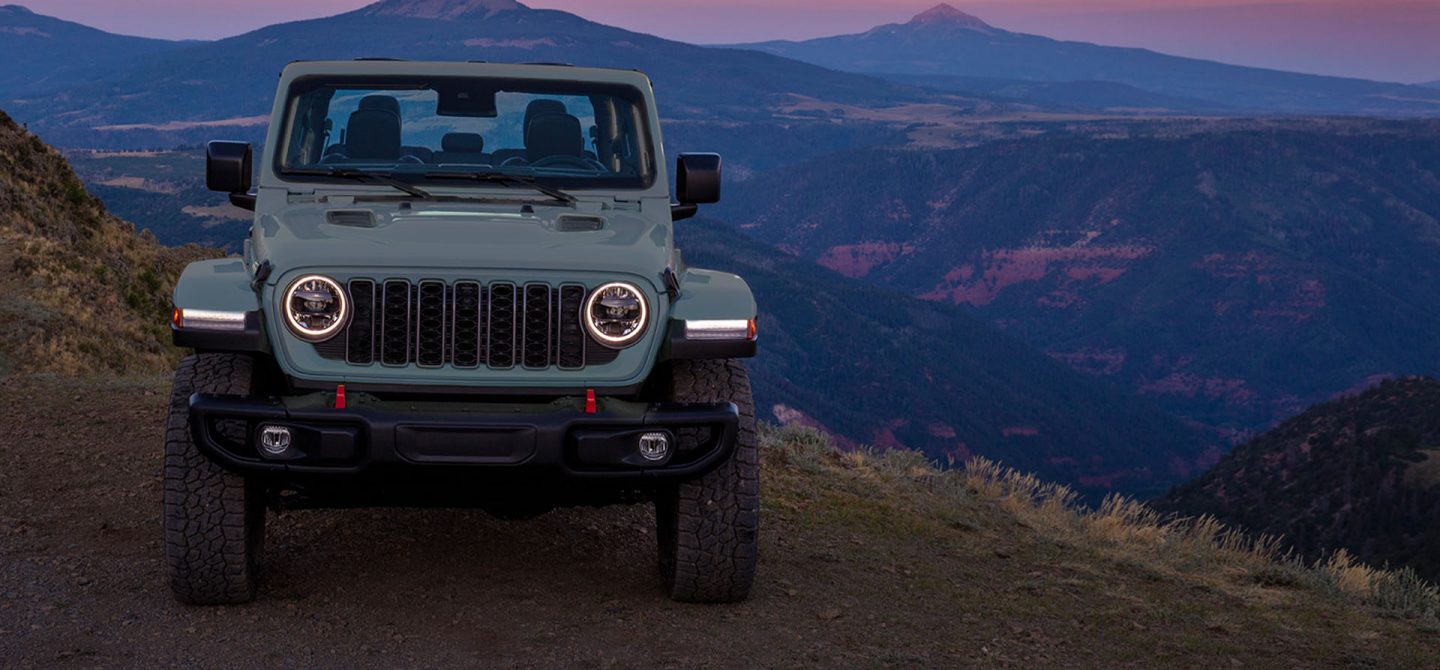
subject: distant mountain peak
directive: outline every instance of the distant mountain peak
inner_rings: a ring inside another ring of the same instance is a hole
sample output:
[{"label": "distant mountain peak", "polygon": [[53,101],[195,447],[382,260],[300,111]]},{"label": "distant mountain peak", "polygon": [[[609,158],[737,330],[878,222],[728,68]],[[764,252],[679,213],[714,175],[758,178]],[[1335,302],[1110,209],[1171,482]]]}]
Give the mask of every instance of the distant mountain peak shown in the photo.
[{"label": "distant mountain peak", "polygon": [[915,16],[908,24],[918,26],[942,26],[956,28],[961,28],[983,32],[989,32],[995,30],[988,23],[947,3],[941,3],[930,9]]},{"label": "distant mountain peak", "polygon": [[16,4],[11,4],[7,5],[0,5],[0,14],[17,14],[30,15],[35,13],[28,8],[24,6]]},{"label": "distant mountain peak", "polygon": [[366,12],[372,15],[393,16],[444,20],[476,17],[487,18],[501,12],[527,8],[517,0],[383,0],[366,8]]}]

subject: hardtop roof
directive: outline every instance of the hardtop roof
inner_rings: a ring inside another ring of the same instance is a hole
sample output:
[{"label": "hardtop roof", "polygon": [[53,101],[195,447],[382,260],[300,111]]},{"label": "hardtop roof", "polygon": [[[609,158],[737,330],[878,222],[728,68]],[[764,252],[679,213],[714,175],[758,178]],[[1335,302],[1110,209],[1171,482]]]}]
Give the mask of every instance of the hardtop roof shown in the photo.
[{"label": "hardtop roof", "polygon": [[499,63],[479,61],[416,61],[393,59],[365,58],[352,60],[335,60],[295,61],[287,65],[282,73],[283,78],[332,75],[349,76],[379,75],[384,76],[426,75],[460,77],[484,77],[627,84],[645,90],[652,87],[648,76],[639,70],[604,67],[579,66],[557,63]]}]

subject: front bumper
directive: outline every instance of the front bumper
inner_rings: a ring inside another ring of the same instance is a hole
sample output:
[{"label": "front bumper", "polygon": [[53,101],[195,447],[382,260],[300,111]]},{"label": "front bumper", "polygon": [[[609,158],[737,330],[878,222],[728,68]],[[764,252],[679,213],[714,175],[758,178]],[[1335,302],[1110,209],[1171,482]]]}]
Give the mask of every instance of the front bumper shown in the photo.
[{"label": "front bumper", "polygon": [[[337,478],[398,472],[406,474],[443,473],[447,475],[599,480],[611,479],[639,481],[700,476],[722,463],[734,449],[739,427],[739,412],[734,404],[649,404],[601,398],[594,413],[587,412],[583,399],[567,398],[547,403],[520,404],[395,401],[359,394],[351,398],[346,409],[331,408],[326,393],[283,399],[259,399],[195,394],[189,402],[193,440],[202,453],[226,469],[242,475],[287,478],[312,476]],[[647,460],[638,449],[639,435],[660,432],[670,437],[671,449],[662,460]],[[289,428],[291,448],[276,456],[259,447],[261,429],[268,426]]]}]

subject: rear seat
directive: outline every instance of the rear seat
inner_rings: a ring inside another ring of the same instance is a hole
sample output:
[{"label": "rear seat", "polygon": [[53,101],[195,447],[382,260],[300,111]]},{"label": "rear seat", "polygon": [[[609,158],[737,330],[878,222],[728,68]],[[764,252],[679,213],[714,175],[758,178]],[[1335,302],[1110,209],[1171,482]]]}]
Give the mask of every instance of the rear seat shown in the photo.
[{"label": "rear seat", "polygon": [[484,137],[477,133],[448,133],[442,137],[442,150],[434,154],[433,162],[441,164],[456,164],[491,165],[492,156],[484,153]]}]

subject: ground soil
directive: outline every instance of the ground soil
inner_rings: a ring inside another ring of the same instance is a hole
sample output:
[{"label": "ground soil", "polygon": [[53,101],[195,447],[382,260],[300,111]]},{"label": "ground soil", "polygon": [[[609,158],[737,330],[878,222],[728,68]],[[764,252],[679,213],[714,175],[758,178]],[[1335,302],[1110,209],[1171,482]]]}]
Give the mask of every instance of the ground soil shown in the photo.
[{"label": "ground soil", "polygon": [[1283,667],[1436,667],[1435,636],[1398,622],[1282,590],[1252,598],[1120,563],[1098,561],[1088,550],[1045,540],[984,505],[962,513],[878,496],[767,461],[760,577],[751,601],[730,607],[674,604],[663,595],[654,566],[654,539],[648,506],[558,511],[526,522],[496,520],[480,512],[406,509],[289,512],[269,520],[266,583],[253,604],[224,608],[188,607],[173,602],[164,580],[160,526],[161,429],[167,388],[165,379],[95,382],[14,377],[0,381],[0,667],[224,666],[245,667],[497,666],[514,667],[792,667],[796,666]]}]

